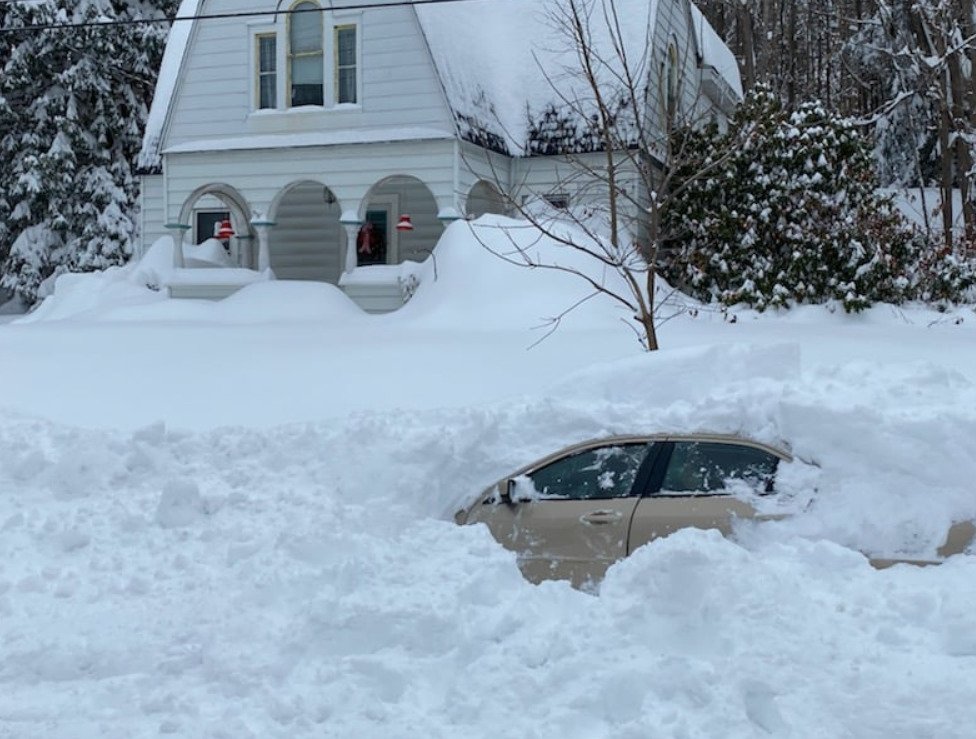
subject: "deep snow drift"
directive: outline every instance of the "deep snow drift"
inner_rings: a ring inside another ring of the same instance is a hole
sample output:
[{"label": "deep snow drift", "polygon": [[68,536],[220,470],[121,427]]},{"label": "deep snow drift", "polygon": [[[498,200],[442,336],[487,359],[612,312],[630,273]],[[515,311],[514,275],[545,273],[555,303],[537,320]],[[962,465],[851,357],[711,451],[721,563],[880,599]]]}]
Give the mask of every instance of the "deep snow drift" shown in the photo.
[{"label": "deep snow drift", "polygon": [[[256,285],[219,304],[169,301],[132,279],[135,269],[73,281],[30,320],[0,327],[0,736],[431,737],[968,737],[976,717],[976,558],[964,554],[936,568],[875,571],[854,550],[932,556],[951,522],[976,517],[976,346],[971,309],[949,315],[883,306],[857,318],[812,308],[781,316],[738,313],[734,324],[703,308],[665,324],[660,353],[642,356],[616,308],[590,300],[542,345],[534,327],[578,298],[578,285],[564,276],[513,268],[484,253],[456,223],[438,248],[438,273],[398,315],[365,317],[331,287],[272,283]],[[454,527],[450,514],[493,479],[561,444],[610,433],[661,430],[733,431],[792,445],[796,457],[773,504],[793,517],[740,530],[732,543],[707,532],[688,532],[651,544],[611,570],[597,598],[554,582],[532,587],[482,527]]]}]

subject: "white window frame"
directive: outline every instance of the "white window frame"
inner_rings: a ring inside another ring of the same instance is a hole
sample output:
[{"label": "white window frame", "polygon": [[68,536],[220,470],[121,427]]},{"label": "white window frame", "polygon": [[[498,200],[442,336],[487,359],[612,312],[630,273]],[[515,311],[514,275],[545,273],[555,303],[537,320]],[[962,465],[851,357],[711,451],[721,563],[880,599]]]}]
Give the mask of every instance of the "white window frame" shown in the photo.
[{"label": "white window frame", "polygon": [[[324,10],[318,14],[322,16],[323,46],[323,106],[299,106],[298,110],[309,109],[313,111],[340,111],[361,110],[363,98],[363,63],[362,11]],[[295,109],[291,104],[291,56],[290,52],[291,32],[289,20],[293,15],[281,12],[274,23],[261,22],[249,25],[251,55],[250,112],[255,113],[282,112]],[[356,103],[338,103],[338,57],[337,38],[338,28],[354,27],[356,34]],[[276,107],[260,109],[260,37],[272,35],[276,36]],[[293,8],[304,0],[296,0],[288,7]]]},{"label": "white window frame", "polygon": [[[279,42],[278,33],[273,32],[256,33],[254,37],[255,63],[255,74],[254,109],[259,110],[273,110],[280,107],[279,83],[280,77],[280,69],[278,57],[278,46]],[[275,66],[274,71],[269,73],[264,71],[261,66],[262,59],[261,48],[261,42],[268,39],[273,39],[275,46],[274,62]],[[262,82],[264,77],[273,74],[274,78],[274,104],[269,106],[262,106]]]},{"label": "white window frame", "polygon": [[[359,108],[362,104],[362,80],[363,76],[362,61],[362,32],[361,13],[351,14],[339,12],[333,12],[330,17],[329,27],[331,31],[329,41],[331,48],[332,68],[329,76],[331,85],[330,98],[333,107],[344,108]],[[356,47],[355,54],[356,88],[355,87],[356,101],[349,103],[341,103],[337,100],[339,96],[338,31],[344,28],[353,28],[355,32]]]},{"label": "white window frame", "polygon": [[[284,86],[285,70],[283,66],[286,62],[282,40],[282,29],[279,24],[272,24],[262,23],[249,25],[250,43],[250,58],[252,67],[250,71],[250,107],[251,112],[266,113],[284,109]],[[274,36],[276,40],[276,107],[260,109],[260,37]]]},{"label": "white window frame", "polygon": [[[292,36],[292,20],[296,14],[292,12],[285,14],[285,62],[286,66],[285,107],[291,109],[296,107],[307,108],[328,108],[330,99],[329,90],[329,77],[326,65],[330,55],[331,42],[323,18],[328,14],[317,0],[295,0],[288,9],[294,11],[301,3],[308,2],[321,8],[315,13],[320,18],[322,69],[323,78],[322,83],[322,105],[312,105],[294,106],[292,100],[292,60],[293,56],[291,48]],[[312,55],[310,52],[305,55]],[[309,12],[310,17],[313,12]]]},{"label": "white window frame", "polygon": [[666,52],[662,95],[663,99],[663,110],[666,122],[676,119],[682,107],[681,94],[681,63],[678,43],[676,38],[672,37],[669,41]]}]

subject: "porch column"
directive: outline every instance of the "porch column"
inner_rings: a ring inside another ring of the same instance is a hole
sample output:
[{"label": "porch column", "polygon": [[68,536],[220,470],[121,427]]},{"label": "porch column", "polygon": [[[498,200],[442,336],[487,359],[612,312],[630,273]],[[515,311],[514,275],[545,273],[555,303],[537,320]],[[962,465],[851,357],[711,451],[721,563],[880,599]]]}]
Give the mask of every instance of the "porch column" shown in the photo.
[{"label": "porch column", "polygon": [[262,273],[270,268],[269,228],[276,226],[275,222],[264,218],[259,214],[257,214],[250,222],[257,234],[258,242],[258,249],[257,270]]},{"label": "porch column", "polygon": [[344,227],[346,234],[346,258],[344,272],[350,273],[358,267],[357,246],[357,242],[358,234],[363,222],[359,217],[358,213],[354,211],[344,211],[340,218],[340,224]]},{"label": "porch column", "polygon": [[174,241],[173,264],[173,268],[185,268],[185,263],[182,248],[184,236],[187,231],[191,230],[192,226],[180,223],[169,223],[164,226],[170,233]]}]

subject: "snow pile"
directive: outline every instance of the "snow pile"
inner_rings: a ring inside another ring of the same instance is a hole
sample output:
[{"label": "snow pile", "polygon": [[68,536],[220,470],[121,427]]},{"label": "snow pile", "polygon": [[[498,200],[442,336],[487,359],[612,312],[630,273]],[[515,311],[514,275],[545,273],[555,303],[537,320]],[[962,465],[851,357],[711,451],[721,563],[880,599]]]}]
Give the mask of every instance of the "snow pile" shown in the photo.
[{"label": "snow pile", "polygon": [[[413,300],[397,314],[366,317],[333,286],[264,281],[218,303],[167,300],[144,285],[172,262],[159,254],[129,268],[67,280],[31,319],[0,329],[0,737],[398,737],[899,736],[967,737],[975,720],[974,552],[932,568],[871,569],[862,553],[932,558],[952,523],[975,519],[976,353],[973,313],[879,306],[854,317],[811,306],[785,314],[688,312],[661,327],[662,352],[641,354],[609,301],[587,300],[554,335],[528,352],[537,318],[559,314],[588,290],[576,276],[512,265],[490,253],[471,231],[498,250],[520,245],[546,261],[572,258],[500,218],[448,228]],[[593,436],[660,431],[728,431],[791,447],[797,461],[782,468],[778,494],[757,502],[785,520],[738,524],[733,541],[693,530],[650,544],[611,569],[596,598],[555,582],[532,587],[483,526],[456,527],[450,517],[491,482],[548,452]]]},{"label": "snow pile", "polygon": [[[544,237],[529,223],[490,215],[473,222],[459,221],[449,227],[425,263],[363,269],[343,276],[342,284],[359,284],[394,274],[417,288],[411,300],[398,312],[373,318],[392,326],[409,324],[415,327],[479,329],[519,326],[526,329],[546,327],[579,303],[562,321],[575,327],[603,328],[631,318],[618,304],[602,295],[592,300],[593,290],[581,277],[561,270],[526,267],[526,260],[576,271],[624,295],[628,290],[621,276],[595,259]],[[220,242],[211,239],[198,246],[183,245],[187,270],[172,269],[173,239],[163,236],[138,263],[96,274],[66,275],[58,278],[56,292],[26,319],[27,323],[83,316],[87,320],[230,320],[241,322],[272,319],[319,320],[360,320],[365,314],[335,286],[321,283],[266,282],[249,286],[217,304],[200,301],[169,301],[161,288],[173,282],[265,281],[269,276],[232,268]]]},{"label": "snow pile", "polygon": [[[196,320],[208,322],[243,323],[294,320],[326,320],[354,322],[363,318],[363,312],[335,286],[322,283],[282,283],[273,281],[270,274],[232,268],[229,257],[218,240],[210,239],[199,245],[183,244],[186,269],[173,269],[173,239],[164,236],[153,244],[142,259],[127,266],[95,273],[65,274],[56,278],[52,292],[33,312],[21,319],[17,323],[33,323],[64,320],[134,321],[141,320]],[[184,284],[194,282],[247,284],[240,291],[219,302],[168,299],[166,286],[177,281]]]},{"label": "snow pile", "polygon": [[[564,320],[576,328],[613,325],[620,318],[630,319],[619,306],[604,295],[588,300],[594,291],[580,276],[563,270],[574,270],[613,290],[627,295],[627,288],[622,277],[614,270],[607,268],[594,257],[564,246],[541,234],[538,229],[527,222],[494,215],[485,215],[473,222],[457,221],[449,226],[419,273],[420,285],[411,301],[388,320],[416,325],[475,329],[509,327],[545,327],[572,307],[578,305]],[[573,235],[581,245],[587,243],[587,236],[576,231]],[[562,268],[530,267],[528,263]]]},{"label": "snow pile", "polygon": [[[147,736],[159,734],[248,737],[359,736],[731,736],[963,736],[976,717],[968,686],[976,677],[976,641],[971,634],[976,558],[960,556],[938,568],[873,571],[863,556],[826,538],[861,547],[885,541],[903,550],[930,551],[945,520],[975,513],[970,488],[976,462],[964,449],[976,430],[976,389],[971,381],[924,363],[888,372],[856,364],[830,372],[805,372],[796,345],[694,348],[603,364],[555,383],[550,392],[473,408],[380,411],[267,429],[236,427],[193,433],[157,423],[132,432],[86,430],[10,415],[0,418],[0,634],[6,649],[0,669],[0,726],[16,736]],[[793,520],[740,531],[740,544],[707,532],[685,532],[647,546],[611,570],[597,598],[555,582],[531,587],[483,527],[455,527],[449,514],[492,480],[541,453],[581,438],[628,430],[733,430],[792,441],[795,453],[822,466],[797,465],[780,495]]]},{"label": "snow pile", "polygon": [[[160,145],[166,118],[175,94],[181,65],[188,46],[193,20],[172,23],[159,73],[153,99],[145,128],[142,147],[138,160],[139,168],[146,170],[153,170],[160,166]],[[182,0],[176,18],[190,18],[197,15],[199,7],[199,0]]]},{"label": "snow pile", "polygon": [[[880,188],[880,194],[893,199],[894,204],[901,214],[911,223],[924,232],[940,232],[942,225],[941,207],[942,203],[942,191],[937,188]],[[952,205],[954,217],[954,230],[961,236],[964,230],[964,222],[961,195],[961,190],[952,189]]]},{"label": "snow pile", "polygon": [[[461,4],[418,4],[416,11],[449,100],[465,137],[495,148],[499,142],[513,155],[528,153],[531,125],[543,123],[548,108],[565,109],[567,99],[584,107],[591,104],[592,92],[582,79],[579,59],[567,27],[569,20],[565,7],[547,1],[527,4],[518,0],[478,0]],[[657,13],[657,1],[618,0],[616,9],[621,19],[619,39],[632,76],[637,80],[649,74],[648,39]],[[619,87],[621,56],[616,50],[601,11],[597,10],[589,25],[590,41],[600,62],[597,73],[615,88]]]}]

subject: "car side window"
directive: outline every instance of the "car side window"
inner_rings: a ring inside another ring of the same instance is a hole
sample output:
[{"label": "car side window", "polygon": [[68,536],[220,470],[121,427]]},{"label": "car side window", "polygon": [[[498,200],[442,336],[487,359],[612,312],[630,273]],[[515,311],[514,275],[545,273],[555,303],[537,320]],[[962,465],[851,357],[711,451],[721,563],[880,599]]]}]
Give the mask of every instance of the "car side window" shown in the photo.
[{"label": "car side window", "polygon": [[633,444],[605,446],[576,453],[557,460],[529,474],[535,496],[539,499],[605,499],[631,496],[639,468],[651,448],[652,443]]},{"label": "car side window", "polygon": [[778,461],[777,456],[750,446],[731,443],[685,441],[675,443],[660,492],[664,494],[674,493],[687,494],[712,494],[739,490],[755,492],[761,494],[771,492]]}]

